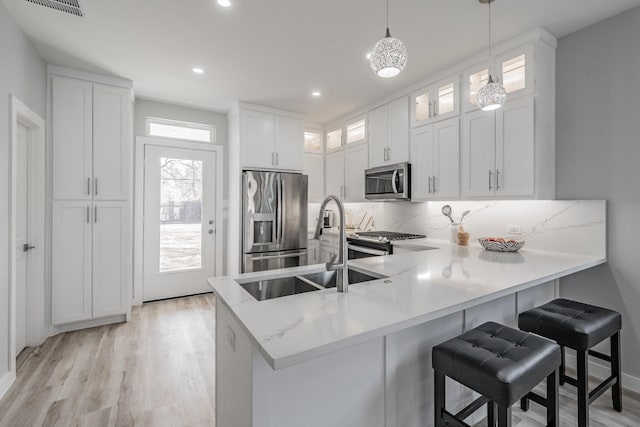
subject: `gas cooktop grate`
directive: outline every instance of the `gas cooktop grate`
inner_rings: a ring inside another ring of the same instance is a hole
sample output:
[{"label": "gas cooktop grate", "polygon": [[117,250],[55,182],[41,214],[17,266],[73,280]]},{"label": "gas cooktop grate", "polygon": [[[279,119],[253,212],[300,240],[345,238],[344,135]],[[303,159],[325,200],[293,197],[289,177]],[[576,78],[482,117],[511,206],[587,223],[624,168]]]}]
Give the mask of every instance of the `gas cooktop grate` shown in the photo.
[{"label": "gas cooktop grate", "polygon": [[367,232],[361,232],[357,233],[354,237],[358,237],[379,239],[382,238],[390,240],[404,240],[411,239],[426,238],[426,235],[403,233],[398,232],[380,231],[369,231]]}]

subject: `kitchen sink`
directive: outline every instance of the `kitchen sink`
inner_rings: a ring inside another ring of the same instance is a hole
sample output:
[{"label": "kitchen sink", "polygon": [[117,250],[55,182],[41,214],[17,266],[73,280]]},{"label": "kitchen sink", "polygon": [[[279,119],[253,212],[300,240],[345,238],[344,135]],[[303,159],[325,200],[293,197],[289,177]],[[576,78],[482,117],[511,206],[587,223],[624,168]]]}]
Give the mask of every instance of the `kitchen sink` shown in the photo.
[{"label": "kitchen sink", "polygon": [[[336,287],[336,282],[337,274],[341,274],[341,272],[333,271],[324,271],[318,273],[300,276],[323,287],[327,288]],[[350,269],[348,271],[348,276],[349,284],[353,284],[358,283],[375,280],[381,278]]]},{"label": "kitchen sink", "polygon": [[287,296],[297,294],[320,290],[321,289],[295,276],[264,280],[239,284],[256,299],[260,301]]}]

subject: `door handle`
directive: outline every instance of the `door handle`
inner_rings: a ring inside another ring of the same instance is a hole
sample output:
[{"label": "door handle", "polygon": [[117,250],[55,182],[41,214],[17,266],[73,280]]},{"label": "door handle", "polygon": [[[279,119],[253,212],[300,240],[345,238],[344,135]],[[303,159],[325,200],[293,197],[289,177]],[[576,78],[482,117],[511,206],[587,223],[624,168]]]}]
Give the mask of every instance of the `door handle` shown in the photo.
[{"label": "door handle", "polygon": [[97,212],[98,212],[97,206],[94,206],[94,223],[97,223],[98,221],[98,216]]},{"label": "door handle", "polygon": [[95,181],[94,196],[97,196],[98,194],[98,179],[96,176]]},{"label": "door handle", "polygon": [[398,170],[394,170],[392,178],[392,186],[393,192],[397,194],[398,192],[398,190],[396,182],[398,175]]},{"label": "door handle", "polygon": [[499,181],[500,171],[499,169],[496,169],[496,191],[499,191],[500,189]]},{"label": "door handle", "polygon": [[490,169],[488,173],[489,175],[489,183],[488,188],[490,192],[492,189],[492,172]]},{"label": "door handle", "polygon": [[90,223],[90,207],[91,206],[87,205],[86,210],[86,222],[87,224]]},{"label": "door handle", "polygon": [[91,189],[91,180],[89,176],[87,179],[87,195],[91,196],[90,195]]},{"label": "door handle", "polygon": [[248,259],[252,261],[267,260],[272,259],[289,258],[303,256],[307,255],[306,251],[302,252],[299,252],[290,254],[280,255],[258,256],[253,256]]},{"label": "door handle", "polygon": [[428,193],[431,194],[432,192],[432,178],[430,175],[428,178]]},{"label": "door handle", "polygon": [[33,245],[29,245],[28,243],[24,243],[23,246],[23,250],[24,252],[28,252],[30,250],[35,249],[35,246]]},{"label": "door handle", "polygon": [[436,176],[433,176],[433,193],[436,193],[437,189],[436,191],[436,178],[437,180]]}]

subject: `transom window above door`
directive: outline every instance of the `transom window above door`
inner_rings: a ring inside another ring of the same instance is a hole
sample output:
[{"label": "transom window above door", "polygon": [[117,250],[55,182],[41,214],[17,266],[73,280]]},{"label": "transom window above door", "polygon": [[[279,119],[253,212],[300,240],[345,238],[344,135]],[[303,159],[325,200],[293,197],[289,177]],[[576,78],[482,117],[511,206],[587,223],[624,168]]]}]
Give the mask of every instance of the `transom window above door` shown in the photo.
[{"label": "transom window above door", "polygon": [[148,136],[186,140],[210,143],[215,143],[215,126],[210,125],[186,122],[160,118],[146,117],[146,135]]}]

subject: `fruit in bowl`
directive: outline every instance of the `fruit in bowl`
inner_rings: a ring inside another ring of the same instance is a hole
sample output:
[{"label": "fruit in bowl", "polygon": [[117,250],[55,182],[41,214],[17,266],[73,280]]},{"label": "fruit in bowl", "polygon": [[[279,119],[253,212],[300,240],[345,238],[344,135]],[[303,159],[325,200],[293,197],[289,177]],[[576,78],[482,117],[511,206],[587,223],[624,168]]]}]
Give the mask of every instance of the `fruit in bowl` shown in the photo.
[{"label": "fruit in bowl", "polygon": [[525,242],[524,240],[519,240],[507,238],[507,239],[500,237],[486,237],[484,238],[479,238],[478,240],[481,246],[487,250],[491,251],[508,252],[516,252],[524,246]]}]

